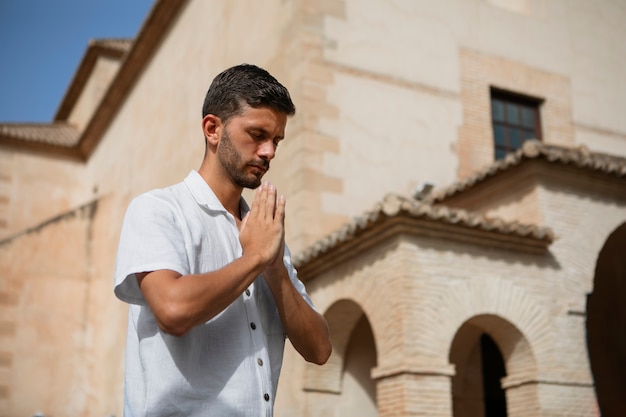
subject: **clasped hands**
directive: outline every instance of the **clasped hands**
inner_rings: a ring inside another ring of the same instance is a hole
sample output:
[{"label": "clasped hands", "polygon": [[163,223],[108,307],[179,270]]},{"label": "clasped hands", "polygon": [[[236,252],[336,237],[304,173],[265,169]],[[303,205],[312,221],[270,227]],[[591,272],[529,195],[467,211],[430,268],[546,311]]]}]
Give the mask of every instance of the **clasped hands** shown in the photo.
[{"label": "clasped hands", "polygon": [[253,256],[263,270],[273,271],[283,267],[284,241],[285,196],[277,196],[277,190],[272,184],[265,182],[256,190],[254,199],[250,209],[242,221],[239,238],[242,248],[243,256]]}]

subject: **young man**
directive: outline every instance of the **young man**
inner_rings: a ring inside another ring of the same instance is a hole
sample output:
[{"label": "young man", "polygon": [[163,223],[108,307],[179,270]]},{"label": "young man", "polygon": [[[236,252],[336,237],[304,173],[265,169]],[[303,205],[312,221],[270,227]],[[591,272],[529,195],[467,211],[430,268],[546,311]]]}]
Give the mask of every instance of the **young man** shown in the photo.
[{"label": "young man", "polygon": [[[325,364],[331,352],[327,322],[315,309],[291,262],[290,254],[284,243],[285,198],[270,184],[261,182],[279,143],[284,138],[287,118],[296,112],[287,89],[263,69],[250,65],[241,65],[225,70],[214,79],[207,93],[203,107],[202,127],[206,143],[205,155],[199,171],[193,171],[179,184],[163,189],[151,191],[136,198],[130,204],[122,227],[115,276],[115,295],[130,304],[125,373],[125,416],[271,416],[282,359],[285,336],[289,338],[295,349],[309,362]],[[257,188],[250,209],[241,195],[243,188]]]}]

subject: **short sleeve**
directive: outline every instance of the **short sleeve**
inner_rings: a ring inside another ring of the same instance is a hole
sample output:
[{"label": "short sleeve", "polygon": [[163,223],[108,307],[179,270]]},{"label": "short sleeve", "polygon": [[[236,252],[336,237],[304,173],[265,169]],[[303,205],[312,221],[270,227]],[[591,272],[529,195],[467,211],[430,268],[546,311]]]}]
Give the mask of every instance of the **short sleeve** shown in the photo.
[{"label": "short sleeve", "polygon": [[292,263],[291,257],[291,253],[288,247],[285,244],[284,263],[286,267],[292,283],[297,290],[306,302],[317,312],[318,311],[309,296],[304,285],[298,277],[297,275],[297,271]]},{"label": "short sleeve", "polygon": [[153,192],[142,195],[131,201],[124,218],[121,230],[116,261],[115,274],[114,293],[121,300],[132,304],[147,305],[135,277],[136,273],[147,272],[165,269],[174,270],[183,275],[188,274],[188,265],[182,229],[174,205],[165,198]]}]

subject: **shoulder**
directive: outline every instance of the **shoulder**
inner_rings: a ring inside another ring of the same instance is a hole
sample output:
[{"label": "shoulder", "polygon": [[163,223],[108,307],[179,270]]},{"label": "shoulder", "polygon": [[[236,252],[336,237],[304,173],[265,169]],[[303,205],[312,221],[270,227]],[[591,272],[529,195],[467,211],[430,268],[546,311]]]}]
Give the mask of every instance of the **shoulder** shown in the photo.
[{"label": "shoulder", "polygon": [[133,210],[150,212],[157,211],[171,211],[174,207],[178,205],[181,198],[181,193],[185,192],[182,182],[168,187],[150,190],[133,198],[129,206]]},{"label": "shoulder", "polygon": [[124,225],[128,229],[134,230],[134,229],[146,231],[152,228],[156,228],[160,229],[165,228],[170,229],[173,227],[178,228],[185,222],[186,212],[190,211],[186,209],[185,197],[180,195],[180,187],[178,184],[173,186],[161,189],[155,189],[139,195],[132,199],[128,206],[124,219]]}]

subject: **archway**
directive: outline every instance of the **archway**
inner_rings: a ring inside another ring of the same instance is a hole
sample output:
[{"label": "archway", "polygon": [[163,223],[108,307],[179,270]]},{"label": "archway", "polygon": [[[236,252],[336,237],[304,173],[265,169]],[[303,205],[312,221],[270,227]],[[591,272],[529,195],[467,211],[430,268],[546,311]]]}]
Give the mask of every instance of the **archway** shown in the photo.
[{"label": "archway", "polygon": [[622,223],[608,238],[599,254],[596,266],[593,291],[587,298],[587,316],[586,325],[588,350],[598,403],[603,417],[626,416],[626,371],[626,223]]},{"label": "archway", "polygon": [[508,417],[507,402],[517,403],[519,395],[509,392],[504,384],[507,374],[514,373],[522,367],[534,368],[534,361],[527,340],[514,325],[499,316],[485,314],[476,316],[465,322],[457,331],[451,345],[449,359],[455,366],[455,374],[452,379],[452,405],[454,417]]},{"label": "archway", "polygon": [[338,415],[345,416],[378,417],[376,395],[376,384],[371,375],[371,370],[376,367],[377,362],[375,344],[371,328],[366,317],[363,314],[353,329],[346,351],[344,363],[342,388],[339,401],[335,409]]},{"label": "archway", "polygon": [[480,338],[480,353],[483,395],[484,413],[485,417],[508,417],[505,391],[501,383],[502,378],[506,377],[506,369],[502,355],[498,347],[491,337],[484,332]]},{"label": "archway", "polygon": [[[376,384],[371,375],[371,369],[377,366],[377,354],[375,341],[369,320],[359,305],[351,300],[340,300],[332,305],[325,314],[331,333],[331,340],[333,344],[333,352],[326,366],[307,366],[305,373],[305,390],[315,394],[313,398],[318,398],[322,403],[321,395],[326,410],[333,410],[334,415],[356,415],[366,417],[378,417],[376,397]],[[310,404],[312,408],[316,408],[315,404]]]}]

